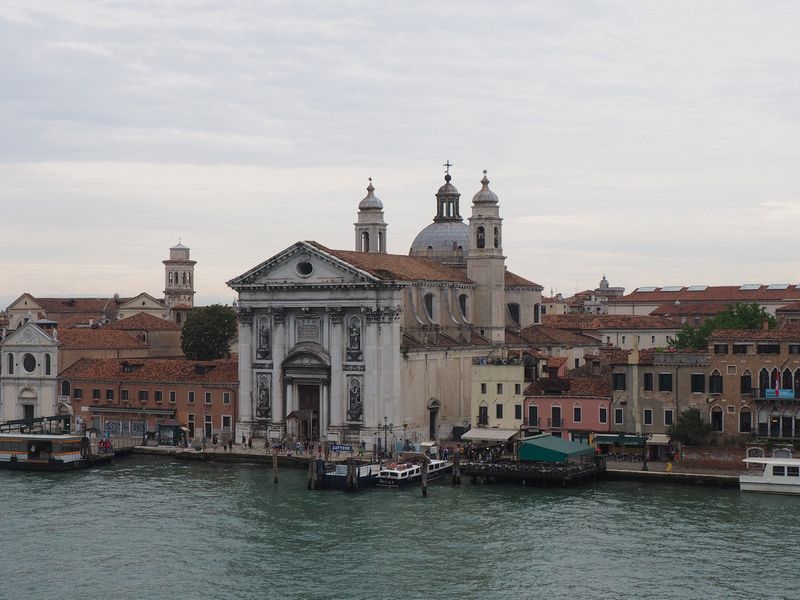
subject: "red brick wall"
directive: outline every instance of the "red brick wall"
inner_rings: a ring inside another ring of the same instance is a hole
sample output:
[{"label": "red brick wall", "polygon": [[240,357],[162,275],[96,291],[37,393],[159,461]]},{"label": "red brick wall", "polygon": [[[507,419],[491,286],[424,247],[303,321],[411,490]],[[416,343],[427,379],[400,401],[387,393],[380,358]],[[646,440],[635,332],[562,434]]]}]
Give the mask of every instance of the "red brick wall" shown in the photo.
[{"label": "red brick wall", "polygon": [[685,467],[692,467],[714,469],[726,469],[739,470],[743,469],[743,465],[742,461],[745,457],[746,449],[737,447],[709,447],[681,446],[680,464]]}]

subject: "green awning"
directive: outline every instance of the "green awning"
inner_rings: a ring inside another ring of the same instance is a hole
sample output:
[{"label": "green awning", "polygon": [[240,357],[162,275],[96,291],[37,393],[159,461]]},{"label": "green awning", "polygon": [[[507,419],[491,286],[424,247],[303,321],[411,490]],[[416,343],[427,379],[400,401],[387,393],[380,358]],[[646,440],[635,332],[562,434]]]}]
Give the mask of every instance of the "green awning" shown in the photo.
[{"label": "green awning", "polygon": [[595,445],[599,445],[604,444],[622,446],[644,446],[647,440],[647,436],[640,436],[624,434],[594,434],[594,441]]},{"label": "green awning", "polygon": [[542,461],[549,462],[562,462],[584,456],[589,457],[593,456],[595,450],[587,445],[563,439],[547,434],[527,438],[521,442],[519,452],[520,460]]}]

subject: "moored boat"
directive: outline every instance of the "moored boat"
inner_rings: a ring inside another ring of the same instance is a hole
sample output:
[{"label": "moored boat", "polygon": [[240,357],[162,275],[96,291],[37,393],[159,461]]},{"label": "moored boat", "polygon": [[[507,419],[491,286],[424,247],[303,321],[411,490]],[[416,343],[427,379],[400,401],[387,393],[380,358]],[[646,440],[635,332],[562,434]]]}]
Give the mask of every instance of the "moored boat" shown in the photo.
[{"label": "moored boat", "polygon": [[72,470],[90,466],[111,460],[114,452],[92,455],[90,441],[81,435],[59,434],[42,434],[0,433],[0,468],[23,470],[34,470],[53,471]]},{"label": "moored boat", "polygon": [[[421,481],[422,468],[419,463],[406,462],[404,463],[388,463],[381,468],[377,478],[377,485],[381,487],[398,487]],[[427,466],[427,480],[432,481],[439,478],[452,467],[452,462],[439,459],[431,459]]]},{"label": "moored boat", "polygon": [[800,459],[782,458],[747,458],[743,461],[750,469],[751,465],[757,468],[761,465],[761,470],[758,474],[753,473],[743,474],[739,476],[740,491],[783,494],[800,495]]},{"label": "moored boat", "polygon": [[[354,465],[356,472],[356,476],[355,489],[374,486],[376,483],[382,465],[376,464],[368,464],[366,465]],[[326,472],[323,477],[323,483],[326,488],[335,489],[348,489],[348,464],[336,464],[334,469]]]}]

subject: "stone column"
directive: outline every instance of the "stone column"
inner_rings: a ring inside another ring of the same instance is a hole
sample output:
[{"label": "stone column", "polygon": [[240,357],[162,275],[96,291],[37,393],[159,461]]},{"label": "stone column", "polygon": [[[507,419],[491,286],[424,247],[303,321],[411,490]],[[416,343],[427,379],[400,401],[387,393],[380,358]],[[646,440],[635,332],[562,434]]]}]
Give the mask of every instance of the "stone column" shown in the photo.
[{"label": "stone column", "polygon": [[385,399],[380,395],[378,385],[380,365],[380,357],[378,351],[378,329],[381,318],[368,311],[365,328],[365,335],[364,360],[365,364],[364,383],[362,391],[362,399],[364,424],[368,427],[374,427],[376,423],[384,424],[384,415],[391,420],[392,415],[385,403]]},{"label": "stone column", "polygon": [[[237,410],[236,435],[237,439],[241,439],[242,434],[246,437],[252,436],[253,424],[253,370],[252,339],[253,335],[252,328],[253,315],[251,308],[241,307],[238,315],[239,323],[239,362],[238,366],[239,378],[239,389]],[[200,427],[205,427],[203,422]]]},{"label": "stone column", "polygon": [[337,427],[344,426],[346,408],[343,404],[343,395],[344,383],[343,364],[344,360],[343,355],[343,314],[341,308],[330,309],[330,348],[331,364],[329,394],[329,411],[328,416],[330,425]]},{"label": "stone column", "polygon": [[320,405],[320,419],[319,423],[320,431],[320,441],[324,441],[326,438],[326,434],[328,429],[329,419],[328,398],[329,400],[329,384],[323,381],[321,382]]},{"label": "stone column", "polygon": [[277,309],[273,311],[272,352],[273,375],[272,380],[272,417],[273,423],[280,423],[284,421],[286,416],[284,412],[284,402],[285,398],[284,393],[285,388],[283,378],[282,364],[287,352],[287,330],[285,322],[285,314],[283,309]]}]

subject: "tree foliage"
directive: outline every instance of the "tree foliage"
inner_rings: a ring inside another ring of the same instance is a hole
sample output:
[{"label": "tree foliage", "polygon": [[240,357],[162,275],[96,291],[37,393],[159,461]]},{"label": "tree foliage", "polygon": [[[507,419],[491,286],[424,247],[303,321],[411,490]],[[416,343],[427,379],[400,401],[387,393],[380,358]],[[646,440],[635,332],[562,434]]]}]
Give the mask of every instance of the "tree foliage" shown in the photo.
[{"label": "tree foliage", "polygon": [[776,327],[776,320],[763,307],[753,301],[752,303],[737,303],[733,305],[729,305],[728,309],[707,320],[698,327],[693,327],[685,323],[674,339],[669,342],[670,347],[677,349],[692,349],[705,350],[708,345],[708,336],[716,329],[760,329],[766,320],[770,329]]},{"label": "tree foliage", "polygon": [[237,333],[237,321],[235,313],[230,307],[215,304],[205,307],[197,308],[191,311],[182,329],[181,338],[181,347],[187,358],[195,360],[212,360],[230,356],[230,344]]},{"label": "tree foliage", "polygon": [[689,445],[703,445],[706,441],[713,428],[711,424],[703,420],[699,409],[695,408],[689,408],[682,412],[675,423],[668,428],[668,434],[672,440],[676,440]]}]

